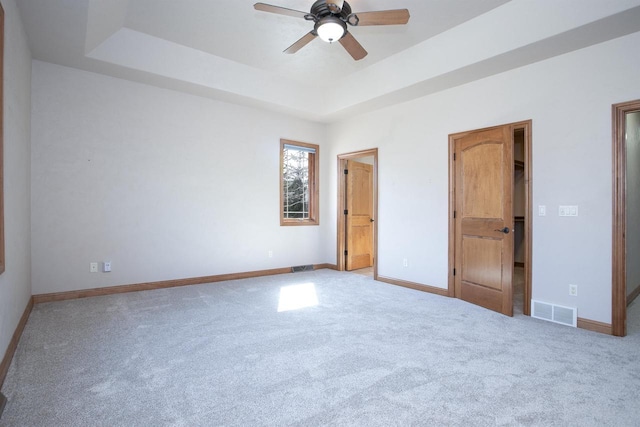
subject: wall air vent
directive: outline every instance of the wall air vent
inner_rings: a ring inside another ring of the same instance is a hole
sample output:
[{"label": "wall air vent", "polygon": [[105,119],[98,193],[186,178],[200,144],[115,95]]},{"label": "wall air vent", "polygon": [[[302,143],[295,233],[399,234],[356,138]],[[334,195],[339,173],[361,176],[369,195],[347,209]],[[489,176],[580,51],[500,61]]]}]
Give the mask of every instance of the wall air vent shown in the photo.
[{"label": "wall air vent", "polygon": [[531,315],[532,317],[557,323],[574,327],[577,327],[577,312],[576,308],[566,307],[534,300],[531,300]]},{"label": "wall air vent", "polygon": [[303,265],[301,266],[296,266],[292,267],[292,273],[298,272],[309,271],[313,271],[314,269],[313,265]]}]

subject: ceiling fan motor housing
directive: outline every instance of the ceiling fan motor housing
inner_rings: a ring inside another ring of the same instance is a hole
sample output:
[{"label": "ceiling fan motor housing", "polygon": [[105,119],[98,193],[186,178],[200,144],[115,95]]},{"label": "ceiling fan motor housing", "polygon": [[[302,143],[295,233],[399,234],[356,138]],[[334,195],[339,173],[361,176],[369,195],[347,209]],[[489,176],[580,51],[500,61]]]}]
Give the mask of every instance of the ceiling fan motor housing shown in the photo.
[{"label": "ceiling fan motor housing", "polygon": [[344,3],[344,0],[326,0],[327,5],[331,12],[335,14],[340,13]]},{"label": "ceiling fan motor housing", "polygon": [[328,16],[332,16],[339,17],[342,21],[347,22],[348,17],[353,12],[350,6],[345,0],[343,3],[341,9],[338,13],[333,13],[334,6],[330,6],[329,4],[334,5],[341,2],[337,1],[318,0],[312,5],[310,13],[315,16],[320,20]]}]

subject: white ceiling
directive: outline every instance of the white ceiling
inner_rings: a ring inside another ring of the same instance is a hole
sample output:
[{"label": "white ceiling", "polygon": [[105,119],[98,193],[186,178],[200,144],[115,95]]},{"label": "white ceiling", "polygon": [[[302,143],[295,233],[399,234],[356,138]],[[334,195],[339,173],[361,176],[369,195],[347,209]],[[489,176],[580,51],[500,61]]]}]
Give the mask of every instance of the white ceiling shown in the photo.
[{"label": "white ceiling", "polygon": [[[355,62],[338,43],[330,45],[317,39],[294,55],[282,54],[283,50],[312,29],[312,23],[296,18],[255,11],[252,0],[17,0],[34,58],[59,64],[237,103],[275,110],[318,121],[329,121],[411,99],[634,32],[640,31],[640,0],[350,0],[354,12],[408,8],[412,17],[407,26],[357,27],[349,29],[370,54],[365,59]],[[307,12],[314,0],[266,0],[271,4]]]}]

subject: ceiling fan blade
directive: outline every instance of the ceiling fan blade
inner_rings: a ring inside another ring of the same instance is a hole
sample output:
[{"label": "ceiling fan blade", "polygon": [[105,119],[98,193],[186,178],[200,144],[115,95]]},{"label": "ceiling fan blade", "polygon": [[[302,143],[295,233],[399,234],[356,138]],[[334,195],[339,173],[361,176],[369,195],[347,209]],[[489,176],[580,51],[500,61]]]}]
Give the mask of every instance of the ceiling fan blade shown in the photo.
[{"label": "ceiling fan blade", "polygon": [[340,43],[345,49],[356,61],[364,58],[368,53],[352,35],[347,31],[343,38],[339,40]]},{"label": "ceiling fan blade", "polygon": [[268,12],[283,15],[302,18],[304,19],[308,14],[308,13],[287,8],[261,3],[254,4],[254,8],[259,11]]},{"label": "ceiling fan blade", "polygon": [[289,54],[293,54],[295,53],[305,46],[317,37],[312,31],[308,33],[285,50],[284,53]]},{"label": "ceiling fan blade", "polygon": [[359,26],[390,25],[403,25],[408,23],[410,16],[408,9],[399,9],[397,10],[377,11],[356,13],[349,17],[348,21],[350,25]]}]

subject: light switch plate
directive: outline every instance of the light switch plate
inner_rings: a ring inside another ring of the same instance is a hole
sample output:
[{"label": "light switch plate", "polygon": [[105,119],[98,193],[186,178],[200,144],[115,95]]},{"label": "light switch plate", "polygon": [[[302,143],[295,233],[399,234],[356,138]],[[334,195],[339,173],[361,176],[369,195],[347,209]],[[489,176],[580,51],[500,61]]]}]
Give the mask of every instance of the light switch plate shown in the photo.
[{"label": "light switch plate", "polygon": [[572,217],[577,217],[578,215],[578,206],[574,205],[563,205],[559,206],[559,216],[567,217],[571,216]]}]

